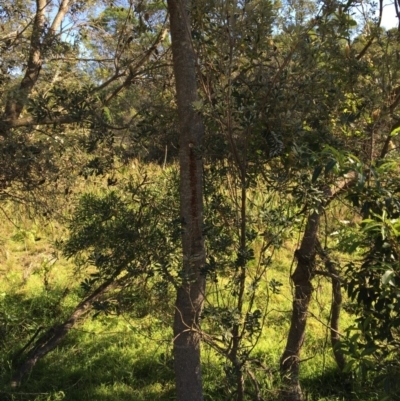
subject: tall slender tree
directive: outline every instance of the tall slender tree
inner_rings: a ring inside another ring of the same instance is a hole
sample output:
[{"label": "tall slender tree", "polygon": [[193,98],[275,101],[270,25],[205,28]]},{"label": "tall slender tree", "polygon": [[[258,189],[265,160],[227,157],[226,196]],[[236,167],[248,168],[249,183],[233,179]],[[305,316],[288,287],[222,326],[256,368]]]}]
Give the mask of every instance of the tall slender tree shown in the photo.
[{"label": "tall slender tree", "polygon": [[174,354],[177,395],[178,401],[194,401],[203,400],[200,358],[200,336],[197,329],[204,299],[205,279],[200,273],[205,264],[205,255],[204,240],[202,231],[203,217],[203,173],[201,151],[201,146],[204,134],[204,127],[201,115],[193,107],[193,103],[197,101],[196,62],[196,55],[191,40],[191,34],[189,16],[190,0],[168,0],[168,6],[170,17],[170,23],[173,59],[180,129],[180,209],[182,228],[182,245],[183,253],[181,282],[178,288],[174,321]]}]

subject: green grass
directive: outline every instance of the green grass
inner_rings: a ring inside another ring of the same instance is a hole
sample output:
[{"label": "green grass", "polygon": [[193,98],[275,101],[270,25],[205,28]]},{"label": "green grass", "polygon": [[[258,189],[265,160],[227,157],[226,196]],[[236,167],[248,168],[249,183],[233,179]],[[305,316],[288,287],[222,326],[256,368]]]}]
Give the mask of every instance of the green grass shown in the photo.
[{"label": "green grass", "polygon": [[[161,317],[151,311],[113,316],[88,317],[71,331],[58,348],[39,361],[28,378],[20,388],[12,390],[9,385],[11,377],[11,359],[32,337],[39,327],[48,327],[63,320],[74,308],[83,295],[79,285],[84,274],[79,275],[71,262],[62,258],[53,247],[54,241],[63,238],[65,231],[60,224],[30,219],[22,212],[17,215],[17,227],[5,218],[1,218],[0,239],[0,399],[6,401],[122,401],[126,400],[161,401],[175,400],[173,371],[171,322],[173,310]],[[373,390],[363,393],[337,372],[332,355],[327,327],[330,310],[330,287],[326,279],[315,280],[315,288],[302,355],[301,374],[302,385],[308,400],[338,401],[343,400],[378,400]],[[256,300],[255,307],[267,307],[268,315],[259,341],[251,354],[268,369],[253,368],[263,388],[265,400],[277,400],[279,387],[279,359],[285,346],[287,331],[289,327],[292,301],[292,290],[289,278],[297,238],[288,238],[274,257],[274,263],[267,268],[266,279],[282,282],[281,293],[266,295],[266,281]],[[225,359],[204,344],[202,353],[205,401],[221,401],[229,399],[230,385],[224,373]],[[352,317],[343,311],[341,331],[352,323]],[[8,211],[12,213],[14,206],[10,204]],[[158,174],[154,167],[150,174]]]}]

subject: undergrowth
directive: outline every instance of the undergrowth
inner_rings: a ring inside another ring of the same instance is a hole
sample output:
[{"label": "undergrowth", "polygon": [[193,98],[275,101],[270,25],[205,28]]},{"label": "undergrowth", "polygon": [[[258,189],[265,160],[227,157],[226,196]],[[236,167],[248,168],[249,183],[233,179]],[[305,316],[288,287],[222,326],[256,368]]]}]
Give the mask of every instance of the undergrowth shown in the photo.
[{"label": "undergrowth", "polygon": [[[73,328],[57,349],[38,362],[30,375],[20,388],[14,390],[10,385],[13,369],[24,357],[23,349],[47,328],[63,320],[74,308],[82,297],[81,278],[72,262],[62,257],[53,244],[67,235],[61,224],[54,222],[30,217],[10,203],[2,210],[0,235],[0,400],[5,401],[122,401],[126,400],[145,401],[166,401],[175,399],[172,348],[172,334],[171,325],[173,310],[161,317],[145,307],[146,298],[136,306],[142,310],[125,311],[117,315],[91,314]],[[329,282],[324,279],[315,280],[315,289],[302,356],[301,377],[307,400],[337,401],[342,400],[378,400],[371,383],[367,383],[364,391],[350,376],[338,373],[332,355],[328,330],[331,296]],[[279,291],[270,295],[266,320],[258,343],[253,352],[251,369],[262,387],[264,400],[277,400],[279,396],[279,359],[285,346],[287,332],[290,322],[292,295],[290,272],[293,268],[293,254],[298,245],[294,235],[277,252],[267,274],[269,282],[279,283]],[[204,392],[206,401],[231,400],[229,381],[225,373],[226,361],[205,344],[202,350]],[[352,323],[352,316],[343,313],[341,331]],[[252,385],[250,381],[246,386],[251,393]]]}]

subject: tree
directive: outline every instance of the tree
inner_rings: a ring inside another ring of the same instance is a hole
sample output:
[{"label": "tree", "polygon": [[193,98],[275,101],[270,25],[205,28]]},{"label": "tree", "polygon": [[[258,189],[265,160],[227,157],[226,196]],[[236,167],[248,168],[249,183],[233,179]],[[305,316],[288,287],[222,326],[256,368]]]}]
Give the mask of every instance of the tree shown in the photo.
[{"label": "tree", "polygon": [[[38,0],[34,2],[0,2],[0,13],[3,18],[1,28],[1,73],[0,86],[5,95],[1,99],[0,126],[0,147],[1,155],[0,200],[15,199],[20,202],[38,198],[34,191],[43,190],[42,199],[47,211],[58,213],[53,203],[54,193],[62,192],[68,195],[69,187],[66,182],[75,180],[79,176],[87,177],[93,174],[103,174],[113,167],[115,153],[122,153],[115,143],[115,138],[123,139],[125,134],[130,131],[135,115],[131,112],[137,104],[131,90],[136,79],[138,92],[143,91],[141,76],[149,65],[155,69],[164,53],[163,42],[165,38],[164,23],[160,14],[165,16],[165,12],[157,2],[153,4],[152,15],[145,20],[141,17],[146,11],[144,4],[141,10],[134,10],[133,2],[123,2],[123,7],[114,8],[113,2],[104,2],[104,9],[99,10],[97,2],[62,1],[58,2]],[[119,286],[116,277],[108,277],[95,288],[91,289],[65,322],[58,322],[35,342],[36,348],[29,352],[25,361],[14,374],[14,384],[18,386],[37,361],[57,346],[74,324],[92,308],[94,302],[111,289]],[[131,92],[131,109],[121,111],[119,103],[124,91]]]},{"label": "tree", "polygon": [[[279,246],[282,228],[276,220],[275,239],[261,239],[270,227],[260,227],[259,216],[264,213],[264,221],[268,221],[269,193],[264,204],[253,198],[255,188],[262,188],[265,183],[260,176],[260,171],[268,173],[263,164],[267,157],[261,153],[266,144],[264,136],[266,125],[260,118],[264,104],[265,85],[268,74],[266,64],[271,51],[270,38],[273,16],[273,8],[270,2],[201,1],[197,2],[193,10],[193,41],[199,61],[201,100],[195,105],[203,114],[206,127],[205,155],[206,165],[205,171],[207,235],[207,262],[205,272],[210,287],[204,312],[204,341],[226,359],[226,395],[234,396],[238,401],[243,400],[253,387],[253,396],[260,400],[261,393],[257,378],[253,371],[252,354],[260,335],[267,310],[268,300],[259,288],[259,283],[265,278],[270,259],[265,254]],[[277,152],[281,148],[277,142]]]},{"label": "tree", "polygon": [[[306,135],[299,143],[307,148],[310,172],[308,185],[302,187],[303,196],[309,193],[317,203],[310,199],[304,204],[306,209],[311,207],[301,245],[295,254],[299,263],[292,277],[294,288],[294,296],[291,327],[288,334],[287,344],[281,359],[281,371],[287,386],[282,392],[287,400],[303,400],[299,380],[300,350],[304,341],[305,325],[308,313],[308,305],[313,291],[312,280],[317,273],[316,256],[319,247],[318,243],[319,221],[320,217],[330,202],[331,195],[320,195],[332,184],[340,197],[348,196],[355,187],[374,185],[367,177],[375,174],[368,171],[383,162],[382,158],[386,157],[388,139],[396,124],[389,121],[394,117],[392,113],[397,106],[396,95],[397,77],[396,68],[388,78],[381,68],[372,68],[372,66],[387,64],[391,57],[387,54],[391,41],[389,33],[381,52],[374,52],[374,40],[381,41],[380,17],[377,26],[369,30],[366,38],[362,37],[352,41],[349,32],[358,24],[346,15],[352,6],[350,1],[343,9],[341,5],[336,13],[328,3],[323,8],[323,14],[316,21],[316,28],[312,28],[308,34],[308,44],[303,43],[292,53],[290,64],[293,70],[298,60],[309,67],[308,73],[313,77],[314,84],[324,82],[316,94],[311,87],[305,91],[306,97],[312,97],[318,108],[310,107],[302,109],[307,122]],[[344,174],[350,181],[340,189],[339,182],[330,181],[328,173],[336,163],[339,168],[335,173]],[[334,354],[341,369],[349,367],[344,364],[343,354],[339,356],[340,344],[333,334],[331,343],[335,344]],[[387,87],[378,87],[370,85],[371,81],[367,78],[376,74],[383,74]],[[326,154],[321,147],[329,145],[339,150],[332,153],[331,160],[322,159]],[[338,283],[329,270],[322,273],[330,277],[338,295]],[[324,53],[319,52],[319,41],[325,44]],[[319,253],[329,269],[330,264],[323,253]],[[380,119],[380,109],[385,109],[385,119]],[[327,54],[329,59],[328,65],[322,62]],[[299,80],[299,85],[305,85],[307,81]],[[382,11],[382,3],[380,3],[380,16]],[[368,20],[366,26],[371,26]]]},{"label": "tree", "polygon": [[352,261],[347,263],[345,284],[352,305],[357,315],[353,325],[347,331],[344,346],[349,359],[348,369],[358,368],[362,373],[362,380],[372,371],[384,397],[394,397],[398,390],[399,359],[398,346],[400,330],[399,275],[399,210],[400,202],[399,195],[398,162],[389,157],[387,157],[374,167],[374,186],[353,188],[352,198],[362,206],[363,219],[360,224],[357,237],[350,241],[344,240],[342,246],[344,251],[353,256]]},{"label": "tree", "polygon": [[177,392],[177,400],[182,401],[198,401],[203,400],[200,355],[199,319],[203,306],[205,291],[205,279],[201,272],[205,265],[205,253],[203,231],[203,171],[201,149],[204,133],[204,128],[201,116],[194,108],[194,103],[198,100],[196,72],[196,57],[191,38],[191,29],[189,13],[192,3],[188,0],[168,0],[168,6],[169,12],[176,91],[180,131],[179,153],[180,175],[180,215],[182,227],[182,260],[181,283],[177,291],[174,322],[174,361]]},{"label": "tree", "polygon": [[[30,191],[59,179],[63,170],[60,166],[70,164],[83,174],[103,172],[112,165],[112,151],[115,139],[131,128],[135,116],[129,108],[123,115],[118,108],[118,95],[131,88],[134,82],[143,73],[148,62],[157,65],[163,54],[162,42],[165,38],[164,23],[159,15],[166,13],[156,4],[152,11],[152,17],[144,21],[142,17],[143,10],[136,12],[132,2],[125,2],[117,11],[112,2],[104,2],[104,9],[99,9],[96,2],[62,1],[58,3],[40,0],[33,2],[1,2],[0,10],[3,20],[1,42],[2,70],[1,89],[4,93],[0,121],[2,141],[0,146],[5,157],[2,161],[2,184],[0,188],[4,197],[10,196],[8,189],[13,185],[20,184],[16,188]],[[76,158],[67,162],[62,157],[71,158],[71,153],[65,150],[69,148],[78,148],[90,155],[80,167]]]},{"label": "tree", "polygon": [[[356,37],[358,26],[351,13],[355,3],[321,2],[319,11],[313,1],[299,3],[299,7],[279,8],[266,1],[210,1],[168,0],[179,128],[180,200],[180,233],[182,237],[182,262],[178,277],[167,277],[177,289],[174,322],[174,355],[178,400],[203,400],[199,340],[203,340],[226,359],[230,390],[239,400],[245,400],[249,380],[254,386],[254,398],[262,399],[259,383],[251,371],[251,353],[261,333],[269,298],[268,288],[274,292],[280,286],[264,275],[287,227],[295,224],[295,217],[304,216],[303,238],[295,254],[297,265],[290,279],[293,285],[293,308],[286,346],[280,364],[284,387],[282,393],[289,400],[303,400],[299,377],[301,351],[306,335],[306,323],[312,298],[314,276],[321,274],[331,279],[334,292],[331,325],[332,345],[340,369],[352,368],[342,359],[344,346],[366,348],[390,340],[397,329],[396,303],[397,257],[397,207],[386,206],[383,193],[397,206],[396,184],[377,179],[379,173],[397,170],[387,166],[389,149],[396,145],[399,122],[396,110],[400,102],[397,32],[386,33],[366,20]],[[165,11],[156,3],[130,3],[118,9],[111,2],[78,31],[77,46],[63,39],[66,31],[46,29],[60,22],[46,23],[45,3],[37,2],[34,21],[20,31],[30,33],[30,46],[25,46],[19,33],[6,33],[3,42],[14,49],[20,64],[25,50],[30,56],[21,81],[12,90],[13,73],[3,85],[7,94],[2,123],[5,150],[15,150],[5,164],[2,191],[21,176],[27,190],[39,185],[43,171],[50,171],[56,144],[42,146],[43,135],[63,134],[63,139],[74,138],[91,155],[81,174],[101,173],[112,165],[115,138],[121,139],[120,154],[130,146],[134,135],[163,132],[174,117],[173,89],[165,96],[170,66],[161,66],[159,52],[165,50],[162,28]],[[37,342],[38,355],[33,352],[25,370],[52,348],[94,301],[106,303],[102,296],[112,288],[117,293],[126,282],[133,283],[129,263],[138,256],[127,246],[108,242],[107,235],[119,237],[110,217],[119,216],[112,207],[103,213],[85,204],[91,215],[78,230],[74,249],[69,254],[91,251],[93,263],[102,273],[72,316],[43,342]],[[343,340],[339,333],[340,283],[345,281],[330,259],[329,221],[325,232],[320,222],[336,199],[353,201],[352,210],[369,220],[362,224],[363,247],[369,251],[365,262],[349,268],[348,293],[363,304],[357,309],[362,325],[375,329],[373,339],[359,326],[363,341]],[[272,202],[257,202],[253,193],[288,199],[285,206],[274,207]],[[68,18],[87,15],[89,4],[74,3]],[[207,279],[224,299],[220,304],[205,292]],[[181,249],[175,242],[172,250],[159,232],[157,243],[171,254]],[[100,227],[107,223],[101,238],[85,237],[86,230],[98,234],[91,219]],[[126,234],[140,237],[135,246],[152,237],[142,229],[142,237],[129,229]],[[125,202],[114,202],[123,216],[130,216]],[[11,168],[15,156],[26,161],[18,169]],[[144,8],[160,11],[153,21]],[[147,245],[138,250],[147,256],[154,255]],[[30,7],[13,10],[28,16]],[[377,186],[385,187],[379,195],[372,189]],[[124,255],[117,268],[117,259],[109,256]],[[374,294],[365,286],[373,281]],[[102,159],[103,151],[110,155],[107,162]],[[57,15],[68,15],[61,6]],[[26,171],[33,173],[26,179],[23,175]],[[57,73],[65,79],[58,83]],[[218,287],[219,278],[226,288]],[[378,265],[379,273],[370,273]],[[148,274],[137,269],[134,274]],[[203,200],[208,203],[203,213]],[[373,212],[365,212],[373,204]]]}]

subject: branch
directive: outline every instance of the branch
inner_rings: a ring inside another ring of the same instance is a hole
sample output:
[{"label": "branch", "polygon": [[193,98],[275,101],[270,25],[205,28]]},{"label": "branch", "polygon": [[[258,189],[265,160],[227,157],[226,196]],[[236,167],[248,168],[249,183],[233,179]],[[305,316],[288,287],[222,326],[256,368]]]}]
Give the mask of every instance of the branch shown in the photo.
[{"label": "branch", "polygon": [[323,205],[325,207],[327,206],[341,194],[351,187],[356,184],[356,181],[357,175],[355,171],[352,171],[348,173],[347,172],[346,177],[344,177],[338,181],[337,180],[336,186],[328,195]]},{"label": "branch", "polygon": [[330,271],[315,270],[314,273],[315,275],[319,275],[325,277],[338,280],[341,281],[341,278],[339,276],[329,272]]},{"label": "branch", "polygon": [[399,11],[400,0],[394,0],[395,9],[397,18],[398,18],[398,31],[400,31],[400,9]]},{"label": "branch", "polygon": [[[385,157],[389,150],[389,146],[391,141],[391,134],[395,129],[400,127],[400,122],[396,120],[391,126],[388,134],[386,138],[382,149],[380,155],[381,160]],[[392,102],[388,107],[388,112],[393,118],[393,114],[395,111],[400,102],[400,87],[396,87],[393,91],[394,100]]]},{"label": "branch", "polygon": [[119,36],[118,37],[117,44],[115,52],[113,61],[116,69],[117,71],[119,68],[119,61],[123,51],[126,45],[126,43],[121,47],[120,54],[118,54],[118,49],[119,49],[122,38],[124,35],[128,20],[130,19],[132,11],[133,3],[134,2],[130,2],[130,5],[128,10],[127,15],[123,24],[123,28],[122,28]]},{"label": "branch", "polygon": [[15,388],[20,386],[22,380],[33,368],[39,359],[41,359],[55,348],[67,334],[72,327],[77,323],[77,321],[91,310],[93,303],[103,295],[111,290],[119,287],[129,275],[126,275],[117,280],[110,278],[93,291],[92,294],[79,303],[72,313],[64,323],[52,327],[37,340],[35,347],[22,365],[17,369],[12,378],[11,387]]},{"label": "branch", "polygon": [[12,47],[21,36],[22,38],[22,34],[31,26],[34,21],[34,15],[33,15],[29,17],[30,20],[24,28],[19,32],[17,30],[6,35],[2,37],[1,37],[0,41],[5,41],[14,37],[14,39],[12,43],[8,46],[8,48]]},{"label": "branch", "polygon": [[308,26],[305,30],[300,36],[298,40],[289,52],[289,53],[284,60],[283,64],[279,68],[269,85],[269,89],[265,96],[264,107],[270,94],[278,80],[286,68],[292,60],[293,56],[298,48],[302,42],[307,36],[310,31],[316,26],[318,22],[318,18],[312,18]]},{"label": "branch", "polygon": [[38,80],[42,65],[42,56],[44,44],[48,45],[58,29],[68,10],[69,0],[62,0],[60,4],[59,9],[47,34],[42,44],[41,40],[45,27],[46,18],[45,17],[45,10],[48,4],[47,0],[36,0],[36,14],[34,19],[31,37],[30,49],[26,71],[18,89],[14,94],[10,96],[6,104],[4,118],[10,120],[17,120],[23,109],[27,99]]},{"label": "branch", "polygon": [[112,62],[115,60],[113,59],[103,59],[89,58],[69,57],[55,57],[50,59],[48,60],[50,61],[69,61],[88,62],[96,62],[101,63]]},{"label": "branch", "polygon": [[101,84],[97,87],[92,90],[92,94],[97,92],[105,88],[113,82],[118,79],[124,76],[126,76],[127,73],[126,72],[120,73],[117,69],[116,73],[103,83]]},{"label": "branch", "polygon": [[55,35],[55,33],[58,29],[68,10],[69,6],[69,0],[62,0],[60,4],[59,9],[56,15],[50,28],[49,33],[51,35]]},{"label": "branch", "polygon": [[338,366],[341,371],[345,368],[346,362],[345,357],[340,347],[340,334],[339,329],[340,315],[342,303],[341,284],[341,280],[338,272],[336,268],[335,263],[331,260],[327,251],[323,249],[318,239],[317,240],[317,251],[324,262],[327,272],[325,272],[330,274],[332,286],[332,292],[331,311],[330,324],[331,344],[335,359]]},{"label": "branch", "polygon": [[106,98],[104,101],[105,106],[126,87],[130,85],[133,80],[138,74],[139,69],[144,65],[158,45],[158,44],[162,42],[167,34],[167,30],[160,30],[160,32],[152,45],[139,60],[135,65],[132,63],[128,66],[129,71],[128,75],[122,84],[118,87],[110,94]]},{"label": "branch", "polygon": [[381,151],[380,158],[382,159],[385,157],[389,150],[389,146],[391,141],[392,135],[391,137],[391,132],[395,129],[399,127],[400,127],[400,122],[396,122],[396,123],[392,125],[384,143],[383,147]]},{"label": "branch", "polygon": [[21,82],[19,89],[14,94],[14,96],[10,96],[6,104],[5,113],[4,117],[10,119],[17,119],[21,113],[27,98],[38,79],[42,64],[41,55],[41,36],[44,29],[45,19],[44,11],[46,6],[46,0],[36,0],[36,15],[33,24],[28,62],[24,77]]},{"label": "branch", "polygon": [[394,91],[394,94],[396,94],[396,96],[392,103],[391,103],[389,107],[389,111],[391,114],[393,113],[400,102],[400,88],[396,88]]},{"label": "branch", "polygon": [[[376,35],[377,34],[373,35],[372,36],[360,53],[356,56],[356,59],[359,60],[364,56],[368,49],[372,44],[376,36]],[[378,22],[376,27],[376,31],[379,29],[381,24],[383,11],[383,0],[379,0],[379,17]]]},{"label": "branch", "polygon": [[[13,120],[8,120],[0,121],[0,129],[3,125],[6,129],[13,128],[26,127],[34,125],[53,125],[78,123],[89,122],[89,120],[85,120],[80,117],[79,119],[75,117],[69,115],[65,115],[60,117],[54,118],[47,118],[39,121],[35,119],[30,117],[21,119]],[[98,114],[94,113],[94,117],[106,128],[114,130],[123,130],[129,128],[131,125],[133,120],[138,117],[139,113],[137,113],[131,118],[127,124],[120,126],[116,126],[106,123]],[[1,136],[1,130],[0,133]]]}]

